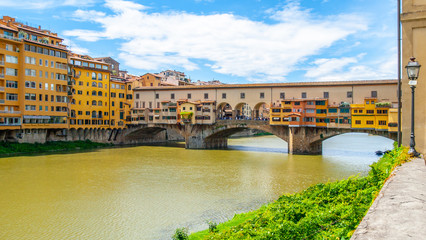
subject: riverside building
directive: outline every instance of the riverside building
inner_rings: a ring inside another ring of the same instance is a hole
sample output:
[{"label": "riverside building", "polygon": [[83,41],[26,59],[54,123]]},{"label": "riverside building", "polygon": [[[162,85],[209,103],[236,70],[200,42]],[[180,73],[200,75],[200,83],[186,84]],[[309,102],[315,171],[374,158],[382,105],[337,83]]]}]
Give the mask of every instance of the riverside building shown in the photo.
[{"label": "riverside building", "polygon": [[67,72],[68,50],[62,43],[63,39],[48,30],[41,29],[41,27],[35,28],[16,21],[10,17],[4,16],[0,21],[0,127],[2,139],[21,139],[29,142],[42,141],[51,137],[60,137],[64,135],[63,129],[67,128],[68,124],[67,119],[68,114],[67,97]]}]

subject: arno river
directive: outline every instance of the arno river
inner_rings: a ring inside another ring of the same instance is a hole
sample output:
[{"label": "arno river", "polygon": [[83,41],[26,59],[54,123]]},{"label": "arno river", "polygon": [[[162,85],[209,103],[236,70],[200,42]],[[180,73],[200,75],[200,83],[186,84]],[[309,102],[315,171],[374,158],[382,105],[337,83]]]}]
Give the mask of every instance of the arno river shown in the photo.
[{"label": "arno river", "polygon": [[188,227],[191,232],[208,228],[207,221],[220,222],[230,218],[235,214],[257,208],[262,204],[275,199],[284,193],[290,193],[302,190],[315,183],[340,179],[357,174],[365,174],[369,169],[368,165],[379,159],[373,152],[392,148],[392,141],[381,137],[358,134],[348,134],[332,138],[324,142],[324,152],[322,156],[292,156],[286,154],[286,143],[274,136],[234,139],[229,140],[230,150],[186,150],[178,145],[165,147],[157,146],[146,146],[98,150],[90,152],[4,158],[0,158],[0,239],[169,239],[177,227]]}]

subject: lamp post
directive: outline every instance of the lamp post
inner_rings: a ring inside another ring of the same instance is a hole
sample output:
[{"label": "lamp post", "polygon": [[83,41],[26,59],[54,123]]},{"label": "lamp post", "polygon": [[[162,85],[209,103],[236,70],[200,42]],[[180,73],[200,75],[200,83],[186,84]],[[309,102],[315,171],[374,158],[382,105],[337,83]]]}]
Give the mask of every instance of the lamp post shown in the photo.
[{"label": "lamp post", "polygon": [[415,149],[415,144],[414,127],[415,105],[414,101],[415,99],[414,95],[420,68],[421,66],[415,59],[413,56],[411,59],[410,57],[410,62],[405,67],[407,70],[407,75],[409,80],[409,84],[412,92],[411,123],[410,148],[408,152],[411,156],[419,156],[419,154]]}]

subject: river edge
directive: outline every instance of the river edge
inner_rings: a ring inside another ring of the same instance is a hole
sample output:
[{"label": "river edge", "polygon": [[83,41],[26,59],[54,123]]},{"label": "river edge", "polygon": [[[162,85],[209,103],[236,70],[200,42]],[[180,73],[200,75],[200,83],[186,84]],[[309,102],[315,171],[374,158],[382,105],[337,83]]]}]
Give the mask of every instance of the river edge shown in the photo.
[{"label": "river edge", "polygon": [[300,192],[293,194],[283,195],[273,202],[262,205],[259,209],[240,214],[235,214],[233,218],[220,224],[209,222],[209,229],[192,233],[187,237],[187,228],[177,228],[173,239],[235,239],[257,237],[271,239],[280,239],[284,235],[288,239],[302,238],[306,239],[311,238],[350,238],[366,214],[384,185],[396,167],[409,160],[406,147],[396,148],[371,165],[367,177],[352,176],[346,179],[333,182],[316,184]]},{"label": "river edge", "polygon": [[[82,141],[51,141],[44,143],[26,143],[4,142],[0,142],[0,158],[12,157],[19,156],[37,156],[49,154],[62,153],[75,153],[91,151],[98,149],[118,148],[129,147],[152,146],[167,146],[174,147],[178,146],[180,147],[185,145],[181,140],[152,143],[130,144],[121,144],[103,143],[99,143],[88,140]],[[248,138],[268,136],[273,134],[267,133],[257,133],[252,135],[229,137],[232,139]]]}]

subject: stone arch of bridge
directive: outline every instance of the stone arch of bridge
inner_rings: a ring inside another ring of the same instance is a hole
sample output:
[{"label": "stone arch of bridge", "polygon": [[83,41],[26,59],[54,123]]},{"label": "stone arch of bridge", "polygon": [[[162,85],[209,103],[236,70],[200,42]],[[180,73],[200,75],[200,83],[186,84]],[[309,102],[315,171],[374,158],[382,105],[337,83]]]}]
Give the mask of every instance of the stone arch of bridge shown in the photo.
[{"label": "stone arch of bridge", "polygon": [[252,119],[252,115],[253,109],[247,102],[240,102],[234,106],[234,114],[236,119],[242,119],[240,120],[248,119]]},{"label": "stone arch of bridge", "polygon": [[217,105],[217,118],[220,119],[232,119],[233,117],[233,109],[231,105],[227,102],[221,102],[221,103]]},{"label": "stone arch of bridge", "polygon": [[275,127],[264,124],[265,125],[259,124],[246,124],[242,123],[244,124],[235,124],[234,126],[230,126],[224,127],[217,129],[209,135],[205,137],[206,141],[214,141],[214,139],[227,139],[232,135],[245,130],[249,129],[260,130],[265,132],[270,133],[288,143],[289,139],[289,132],[288,128],[279,127]]},{"label": "stone arch of bridge", "polygon": [[265,102],[259,102],[254,106],[252,116],[253,119],[267,119],[269,118],[269,114],[270,104],[269,104]]}]

